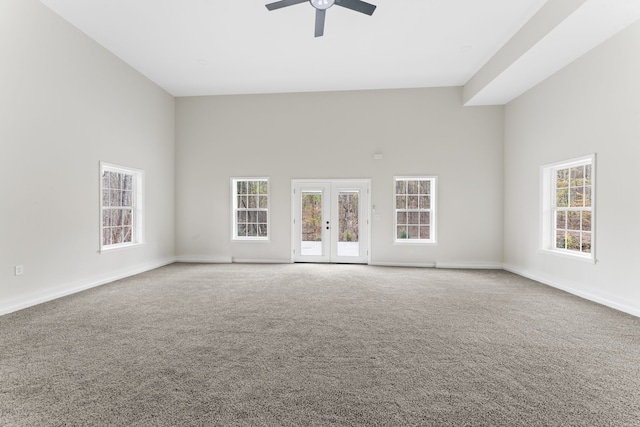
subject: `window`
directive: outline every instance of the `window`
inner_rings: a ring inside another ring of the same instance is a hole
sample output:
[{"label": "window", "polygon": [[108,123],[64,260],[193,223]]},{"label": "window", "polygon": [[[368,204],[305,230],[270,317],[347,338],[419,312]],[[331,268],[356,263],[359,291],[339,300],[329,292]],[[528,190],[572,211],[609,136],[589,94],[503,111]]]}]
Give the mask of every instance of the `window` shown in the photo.
[{"label": "window", "polygon": [[395,243],[436,243],[436,217],[435,213],[436,177],[395,177]]},{"label": "window", "polygon": [[561,254],[580,257],[594,260],[594,206],[595,156],[592,155],[552,165],[544,166],[542,170],[543,187],[542,220],[543,228],[542,249]]},{"label": "window", "polygon": [[100,245],[101,251],[138,244],[142,243],[142,198],[143,172],[136,170],[119,166],[101,163],[100,167],[101,181],[101,230]]},{"label": "window", "polygon": [[267,178],[252,178],[250,179],[232,179],[233,211],[232,215],[233,219],[233,239],[238,240],[268,240],[269,236],[268,216],[268,206],[269,182]]}]

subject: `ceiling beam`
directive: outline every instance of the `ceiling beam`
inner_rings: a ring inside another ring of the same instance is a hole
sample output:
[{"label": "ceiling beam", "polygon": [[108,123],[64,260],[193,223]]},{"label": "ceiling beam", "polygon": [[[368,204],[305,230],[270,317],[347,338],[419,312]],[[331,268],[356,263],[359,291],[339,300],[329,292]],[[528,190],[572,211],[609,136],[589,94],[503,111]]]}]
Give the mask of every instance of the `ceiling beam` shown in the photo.
[{"label": "ceiling beam", "polygon": [[463,89],[463,105],[503,105],[509,102],[640,18],[640,3],[636,0],[549,0],[466,84]]}]

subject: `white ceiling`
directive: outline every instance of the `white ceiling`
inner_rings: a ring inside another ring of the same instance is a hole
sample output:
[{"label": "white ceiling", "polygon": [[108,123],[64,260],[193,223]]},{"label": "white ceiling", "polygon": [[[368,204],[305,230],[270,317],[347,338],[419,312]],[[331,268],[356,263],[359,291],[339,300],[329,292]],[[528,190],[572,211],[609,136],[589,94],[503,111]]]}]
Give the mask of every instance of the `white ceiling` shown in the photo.
[{"label": "white ceiling", "polygon": [[272,11],[266,9],[265,4],[275,0],[40,0],[58,14],[173,95],[182,96],[428,87],[463,86],[548,0],[368,0],[378,7],[372,17],[335,5],[327,11],[324,37],[314,38],[315,9],[308,2]]}]

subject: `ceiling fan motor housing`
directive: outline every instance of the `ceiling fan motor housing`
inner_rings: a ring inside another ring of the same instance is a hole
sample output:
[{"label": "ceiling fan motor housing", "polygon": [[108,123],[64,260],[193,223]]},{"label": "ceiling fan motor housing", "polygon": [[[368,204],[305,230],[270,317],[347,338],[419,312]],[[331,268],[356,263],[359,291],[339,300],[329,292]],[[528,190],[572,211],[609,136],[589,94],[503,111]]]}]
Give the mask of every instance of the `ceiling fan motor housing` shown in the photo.
[{"label": "ceiling fan motor housing", "polygon": [[327,9],[332,6],[335,2],[335,0],[310,0],[311,3],[316,9],[323,10]]}]

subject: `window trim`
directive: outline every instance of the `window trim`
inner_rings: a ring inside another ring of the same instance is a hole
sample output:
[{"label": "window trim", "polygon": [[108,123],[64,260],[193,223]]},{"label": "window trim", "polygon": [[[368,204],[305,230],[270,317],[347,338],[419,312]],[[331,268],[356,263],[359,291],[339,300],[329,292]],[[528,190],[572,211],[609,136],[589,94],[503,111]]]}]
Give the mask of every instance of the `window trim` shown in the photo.
[{"label": "window trim", "polygon": [[[394,245],[422,245],[426,246],[433,245],[437,245],[438,241],[437,224],[438,216],[437,214],[438,202],[437,198],[438,194],[438,177],[433,175],[412,175],[410,176],[394,176],[393,179],[392,201],[393,211],[393,219],[392,240]],[[431,199],[430,218],[430,239],[397,239],[397,213],[398,209],[396,207],[396,184],[398,180],[429,180],[431,183],[431,188],[430,195]]]},{"label": "window trim", "polygon": [[[271,198],[270,177],[232,177],[230,180],[231,192],[230,190],[231,200],[231,240],[235,242],[270,242],[271,236],[271,223],[270,216]],[[267,217],[266,223],[267,225],[267,236],[237,236],[237,183],[240,181],[265,181],[267,186],[267,208],[257,209],[266,211]]]},{"label": "window trim", "polygon": [[[133,247],[141,246],[145,244],[144,237],[144,180],[145,172],[141,170],[124,166],[100,161],[99,164],[99,252],[102,253],[115,251]],[[103,223],[104,219],[103,215],[105,206],[103,204],[103,181],[102,176],[105,170],[120,173],[125,173],[133,176],[132,213],[132,241],[124,243],[104,245],[104,228]]]},{"label": "window trim", "polygon": [[[596,263],[596,230],[597,180],[596,153],[586,155],[550,164],[544,165],[540,167],[541,184],[540,197],[541,212],[540,221],[540,252],[546,254],[589,263]],[[555,204],[555,183],[556,171],[559,170],[591,164],[591,249],[590,253],[585,253],[567,249],[560,249],[555,247],[555,243],[556,219],[554,214]]]}]

